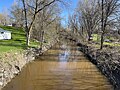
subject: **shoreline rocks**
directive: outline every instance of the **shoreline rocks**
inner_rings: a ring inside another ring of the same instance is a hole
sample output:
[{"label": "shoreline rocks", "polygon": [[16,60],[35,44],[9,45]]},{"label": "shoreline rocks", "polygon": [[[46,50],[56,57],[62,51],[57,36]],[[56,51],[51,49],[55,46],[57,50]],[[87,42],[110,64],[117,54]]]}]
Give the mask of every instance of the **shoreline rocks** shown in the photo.
[{"label": "shoreline rocks", "polygon": [[11,51],[12,52],[7,52],[0,56],[0,90],[9,82],[10,82],[12,78],[13,78],[20,73],[21,69],[28,63],[35,60],[35,59],[40,57],[40,55],[51,48],[55,43],[56,42],[52,43],[51,44],[44,47],[43,50],[42,50],[38,48],[30,48],[24,51],[17,51],[16,53]]},{"label": "shoreline rocks", "polygon": [[96,48],[91,45],[91,46],[86,45],[79,43],[76,45],[80,47],[80,51],[82,51],[91,61],[91,62],[95,64],[98,68],[110,81],[113,85],[115,89],[116,90],[120,90],[120,51],[119,53],[120,47],[119,49],[115,48],[111,48],[113,49],[109,48],[109,47],[103,50],[96,49]]}]

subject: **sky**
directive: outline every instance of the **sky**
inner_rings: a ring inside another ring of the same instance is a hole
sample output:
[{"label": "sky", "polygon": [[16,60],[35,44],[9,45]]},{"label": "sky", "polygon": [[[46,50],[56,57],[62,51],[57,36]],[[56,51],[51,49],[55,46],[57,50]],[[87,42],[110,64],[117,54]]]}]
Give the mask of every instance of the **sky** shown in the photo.
[{"label": "sky", "polygon": [[[61,18],[62,16],[63,18],[62,24],[65,25],[68,20],[69,13],[70,14],[72,14],[77,4],[78,0],[65,0],[66,3],[67,1],[69,5],[70,3],[70,7],[67,7],[61,6],[62,8]],[[4,12],[6,9],[9,13],[10,9],[11,6],[15,0],[0,0],[0,13]]]},{"label": "sky", "polygon": [[62,9],[62,13],[61,16],[63,17],[62,24],[62,25],[66,26],[68,20],[68,16],[73,13],[76,7],[78,0],[64,0],[67,2],[69,2],[67,3],[71,6],[65,7]]},{"label": "sky", "polygon": [[0,13],[2,13],[6,8],[9,12],[9,10],[11,6],[14,1],[15,0],[0,0]]}]

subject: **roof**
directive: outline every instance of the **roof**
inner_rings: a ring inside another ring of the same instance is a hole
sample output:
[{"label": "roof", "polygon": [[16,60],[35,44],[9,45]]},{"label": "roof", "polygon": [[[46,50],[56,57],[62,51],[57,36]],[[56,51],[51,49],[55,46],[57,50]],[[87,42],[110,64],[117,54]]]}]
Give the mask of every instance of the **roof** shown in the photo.
[{"label": "roof", "polygon": [[11,34],[11,31],[3,30],[5,29],[0,28],[0,32],[10,32]]}]

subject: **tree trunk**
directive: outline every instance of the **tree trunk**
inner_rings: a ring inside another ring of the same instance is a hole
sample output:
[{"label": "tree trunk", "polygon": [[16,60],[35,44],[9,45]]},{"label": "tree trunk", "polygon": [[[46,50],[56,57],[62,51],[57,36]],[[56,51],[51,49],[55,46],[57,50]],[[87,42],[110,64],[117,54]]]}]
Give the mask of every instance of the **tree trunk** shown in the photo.
[{"label": "tree trunk", "polygon": [[100,49],[103,49],[103,45],[104,39],[103,40],[105,27],[104,24],[104,13],[103,8],[104,10],[103,4],[104,0],[102,0],[102,10],[101,23],[102,23],[101,26],[101,32],[102,30],[101,39],[101,44]]},{"label": "tree trunk", "polygon": [[40,46],[42,52],[43,41],[44,37],[44,31],[42,31],[41,34],[41,41]]},{"label": "tree trunk", "polygon": [[120,35],[120,30],[118,30],[118,34]]},{"label": "tree trunk", "polygon": [[28,31],[26,34],[26,42],[27,48],[29,46],[30,42],[30,35]]},{"label": "tree trunk", "polygon": [[101,44],[100,48],[102,51],[103,47],[104,37],[104,34],[102,32],[101,39]]}]

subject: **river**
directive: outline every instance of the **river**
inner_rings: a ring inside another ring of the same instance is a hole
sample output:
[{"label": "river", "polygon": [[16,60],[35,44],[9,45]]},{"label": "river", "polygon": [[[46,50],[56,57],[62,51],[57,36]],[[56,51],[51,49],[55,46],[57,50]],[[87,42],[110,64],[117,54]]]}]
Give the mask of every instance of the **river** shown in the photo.
[{"label": "river", "polygon": [[43,56],[42,56],[38,59],[26,65],[22,70],[19,75],[12,79],[12,81],[7,84],[2,90],[113,90],[112,87],[109,82],[105,76],[101,74],[94,64],[93,64],[86,58],[82,52],[78,51],[78,47],[74,44],[76,43],[66,42],[62,42],[58,44],[57,44],[49,50],[46,52],[45,52]]}]

